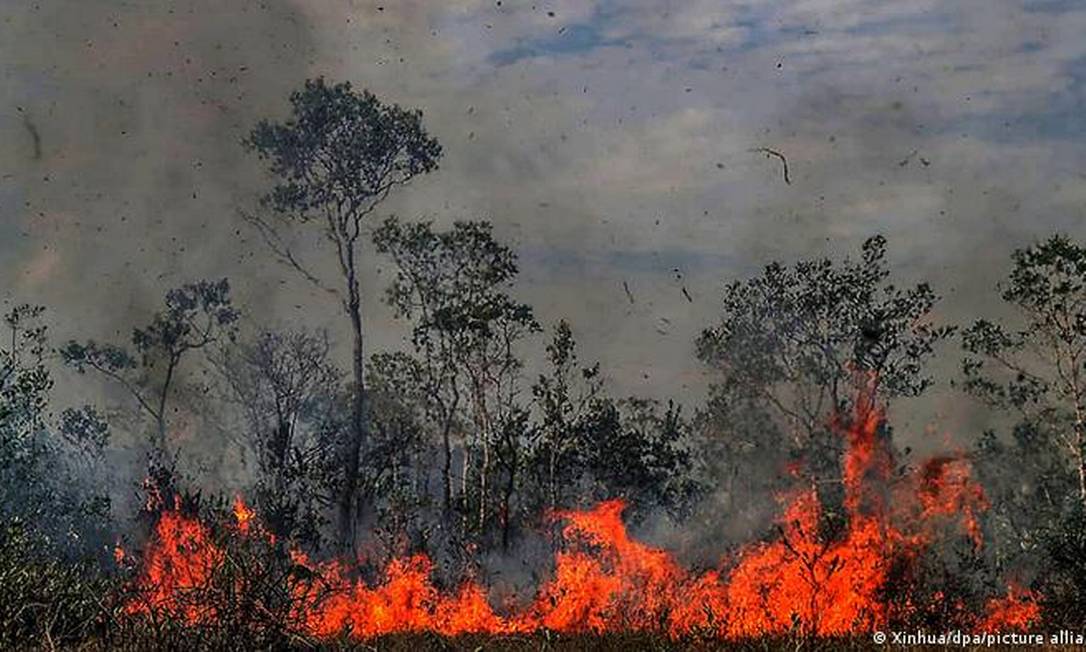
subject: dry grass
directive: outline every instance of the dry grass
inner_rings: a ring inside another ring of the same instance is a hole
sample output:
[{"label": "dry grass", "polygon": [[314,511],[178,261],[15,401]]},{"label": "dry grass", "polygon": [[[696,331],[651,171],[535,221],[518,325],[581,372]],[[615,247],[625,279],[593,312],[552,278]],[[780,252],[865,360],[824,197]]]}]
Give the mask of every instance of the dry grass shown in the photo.
[{"label": "dry grass", "polygon": [[452,652],[510,652],[517,651],[560,652],[598,652],[637,651],[666,652],[684,650],[712,651],[716,650],[814,652],[845,650],[865,650],[874,648],[868,639],[817,639],[783,638],[733,642],[709,641],[676,641],[657,635],[635,633],[602,635],[565,635],[543,632],[531,635],[515,636],[467,635],[450,638],[427,633],[390,635],[364,642],[346,640],[327,642],[301,640],[271,642],[224,638],[218,633],[188,630],[158,631],[143,630],[119,633],[69,649],[85,652],[125,651],[146,652],[165,650],[229,650],[233,652],[252,650],[301,650],[405,652],[447,651]]}]

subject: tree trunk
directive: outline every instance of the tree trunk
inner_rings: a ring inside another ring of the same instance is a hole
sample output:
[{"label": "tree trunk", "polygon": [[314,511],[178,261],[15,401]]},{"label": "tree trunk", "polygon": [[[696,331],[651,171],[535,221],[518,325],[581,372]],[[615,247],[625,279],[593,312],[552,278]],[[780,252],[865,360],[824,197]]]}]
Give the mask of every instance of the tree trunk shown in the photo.
[{"label": "tree trunk", "polygon": [[1086,425],[1081,418],[1077,418],[1074,428],[1075,434],[1078,480],[1080,501],[1086,508]]},{"label": "tree trunk", "polygon": [[354,385],[352,400],[351,427],[344,459],[344,483],[340,503],[339,525],[341,541],[344,550],[353,551],[355,540],[356,495],[360,484],[360,467],[361,453],[367,437],[366,422],[364,339],[360,291],[355,269],[353,247],[349,247],[347,253],[347,279],[348,299],[345,306],[351,323],[353,340],[352,366]]},{"label": "tree trunk", "polygon": [[490,448],[491,440],[491,426],[489,412],[487,408],[485,388],[482,380],[474,380],[473,385],[473,392],[475,404],[476,420],[482,445],[482,460],[479,481],[479,494],[478,527],[481,533],[486,525],[487,508],[489,497],[489,476],[491,468]]},{"label": "tree trunk", "polygon": [[169,357],[165,378],[160,393],[156,418],[157,432],[156,453],[163,462],[167,457],[167,425],[166,414],[168,398],[174,374],[180,359],[178,355],[171,353]]},{"label": "tree trunk", "polygon": [[489,487],[488,482],[488,476],[490,472],[490,458],[489,441],[484,439],[483,450],[483,460],[480,477],[480,497],[478,519],[478,526],[481,533],[486,523],[488,496]]},{"label": "tree trunk", "polygon": [[551,444],[549,453],[548,468],[548,486],[547,488],[549,508],[552,513],[557,505],[557,489],[556,478],[557,456],[557,438],[553,438]]},{"label": "tree trunk", "polygon": [[502,546],[503,550],[508,550],[510,542],[511,522],[511,499],[515,489],[516,477],[516,473],[518,465],[518,457],[515,451],[510,446],[510,461],[507,480],[504,489],[502,500],[501,512]]},{"label": "tree trunk", "polygon": [[1080,500],[1083,504],[1083,507],[1086,508],[1086,452],[1083,451],[1083,443],[1080,442],[1079,447],[1080,451],[1078,457],[1079,461],[1078,466],[1078,476]]},{"label": "tree trunk", "polygon": [[444,512],[446,516],[451,512],[452,501],[451,474],[452,455],[450,437],[451,423],[451,419],[448,419],[443,426],[443,431],[442,436],[444,459],[442,474],[443,488],[443,504]]},{"label": "tree trunk", "polygon": [[[1076,458],[1079,490],[1079,499],[1083,506],[1086,507],[1086,413],[1083,408],[1077,372],[1073,376],[1073,381],[1071,388],[1075,419],[1073,427],[1074,443],[1073,453]],[[1078,361],[1072,360],[1073,368],[1077,369]]]}]

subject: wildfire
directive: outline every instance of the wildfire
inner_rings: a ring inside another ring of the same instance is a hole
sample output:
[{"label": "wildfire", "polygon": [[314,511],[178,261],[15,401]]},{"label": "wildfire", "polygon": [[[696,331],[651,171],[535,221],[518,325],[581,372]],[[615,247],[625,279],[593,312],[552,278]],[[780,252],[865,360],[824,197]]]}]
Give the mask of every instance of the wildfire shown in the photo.
[{"label": "wildfire", "polygon": [[248,534],[250,525],[256,515],[254,511],[244,502],[243,498],[240,495],[235,497],[233,508],[233,512],[236,520],[239,531],[244,534]]},{"label": "wildfire", "polygon": [[[442,590],[432,580],[433,562],[423,554],[391,561],[374,585],[358,579],[350,564],[340,561],[312,562],[300,551],[291,551],[291,560],[309,579],[292,584],[293,619],[308,636],[331,637],[347,633],[362,640],[394,632],[427,631],[448,635],[475,632],[506,634],[544,629],[561,632],[663,631],[674,637],[737,639],[794,632],[823,636],[855,635],[886,627],[903,607],[884,598],[895,564],[917,558],[948,526],[981,546],[978,514],[988,507],[983,491],[972,481],[968,462],[955,456],[932,459],[910,477],[894,482],[892,455],[880,431],[883,414],[862,400],[852,418],[839,425],[847,441],[843,480],[848,523],[844,533],[827,540],[820,531],[823,507],[814,489],[798,490],[785,500],[776,538],[741,548],[730,567],[695,573],[682,567],[668,552],[631,539],[622,520],[623,501],[606,501],[589,510],[559,512],[565,546],[556,554],[553,574],[524,608],[495,611],[484,586],[472,580],[452,590]],[[224,555],[201,522],[172,509],[163,513],[144,555],[141,574],[135,583],[139,596],[127,609],[132,614],[163,610],[193,623],[215,615],[213,606],[192,599],[222,563]],[[989,601],[986,613],[972,619],[978,631],[1025,629],[1040,619],[1035,595],[1012,585],[1006,596]],[[240,536],[269,536],[256,526],[256,514],[239,497],[233,507]]]},{"label": "wildfire", "polygon": [[1038,596],[1033,592],[1011,583],[1008,588],[1006,596],[992,599],[987,604],[986,615],[982,622],[977,626],[978,631],[989,632],[997,632],[1011,630],[1024,630],[1040,620],[1040,607],[1038,603]]},{"label": "wildfire", "polygon": [[214,572],[223,560],[222,551],[213,543],[210,530],[198,520],[183,514],[177,507],[162,513],[155,526],[152,541],[144,552],[141,574],[135,584],[137,596],[125,608],[131,614],[163,611],[180,617],[190,625],[215,616],[213,607],[199,599],[201,591],[208,586]]}]

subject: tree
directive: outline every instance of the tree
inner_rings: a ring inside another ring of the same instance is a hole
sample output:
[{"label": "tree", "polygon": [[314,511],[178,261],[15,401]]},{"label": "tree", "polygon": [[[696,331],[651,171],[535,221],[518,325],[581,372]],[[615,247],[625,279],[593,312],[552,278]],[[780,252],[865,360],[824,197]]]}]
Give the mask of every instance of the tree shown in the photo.
[{"label": "tree", "polygon": [[540,420],[535,447],[536,468],[542,471],[546,508],[551,512],[564,503],[559,490],[570,483],[574,469],[573,460],[593,407],[604,394],[598,363],[583,367],[579,366],[575,339],[568,323],[562,319],[555,327],[551,342],[545,348],[550,367],[549,374],[541,373],[531,389]]},{"label": "tree", "polygon": [[1000,438],[994,430],[986,431],[976,443],[971,453],[974,470],[992,506],[986,518],[986,547],[1001,568],[1014,568],[1037,564],[1043,557],[1046,540],[1045,531],[1054,527],[1059,530],[1080,503],[1076,500],[1069,501],[1067,496],[1077,496],[1077,483],[1075,475],[1069,471],[1065,449],[1052,430],[1023,420],[1013,426],[1009,438]]},{"label": "tree", "polygon": [[[932,325],[930,316],[938,297],[925,282],[904,290],[889,282],[885,239],[879,235],[865,240],[859,261],[808,260],[788,266],[773,262],[757,277],[728,284],[724,290],[719,324],[702,332],[696,343],[699,358],[719,374],[709,401],[725,419],[708,419],[709,438],[756,442],[750,448],[766,450],[777,456],[776,464],[787,463],[787,457],[805,458],[811,481],[826,489],[839,482],[840,442],[828,426],[831,417],[849,415],[856,377],[861,377],[884,400],[899,396],[917,396],[933,383],[923,370],[937,343],[953,334],[952,328]],[[765,429],[759,432],[735,429],[744,425]]]},{"label": "tree", "polygon": [[661,412],[659,403],[644,399],[615,400],[605,393],[598,363],[583,367],[578,358],[572,330],[564,320],[555,326],[551,341],[546,347],[549,369],[540,375],[532,388],[538,423],[534,429],[526,467],[531,470],[536,487],[535,508],[547,512],[570,507],[582,507],[600,500],[622,497],[636,507],[665,507],[677,513],[699,489],[691,478],[693,462],[690,452],[689,426],[677,405],[671,403]]},{"label": "tree", "polygon": [[436,502],[430,491],[431,474],[437,451],[429,437],[430,431],[426,424],[428,403],[423,371],[418,360],[406,352],[377,353],[370,358],[367,372],[371,401],[368,412],[372,441],[367,463],[373,478],[379,527],[375,528],[390,550],[398,554],[405,552],[405,546],[424,550],[430,536],[429,508]]},{"label": "tree", "polygon": [[508,550],[511,544],[514,521],[514,497],[524,484],[524,473],[528,455],[527,444],[533,437],[534,427],[530,420],[530,411],[518,405],[514,405],[509,409],[503,412],[496,426],[496,436],[494,447],[497,468],[501,477],[498,513],[501,532],[501,545],[503,550]]},{"label": "tree", "polygon": [[[44,307],[24,304],[11,309],[3,318],[9,336],[7,344],[0,344],[0,519],[29,519],[43,530],[55,527],[57,518],[67,518],[80,511],[108,511],[107,502],[73,477],[71,464],[76,461],[91,463],[98,461],[109,438],[109,427],[92,407],[65,408],[56,422],[49,418],[48,409],[54,382],[46,361],[48,346],[47,329],[42,320]],[[63,528],[71,531],[74,525],[67,523]]]},{"label": "tree", "polygon": [[963,389],[994,407],[1013,412],[1039,436],[1052,438],[1063,449],[1068,470],[1075,476],[1079,503],[1086,507],[1086,333],[1086,249],[1060,234],[1040,243],[1015,251],[1012,257],[1014,265],[1007,282],[1001,295],[1018,317],[1014,326],[979,319],[961,335],[966,355],[962,363]]},{"label": "tree", "polygon": [[[266,163],[277,182],[263,202],[273,216],[242,214],[257,228],[274,255],[313,284],[338,298],[349,321],[353,340],[352,369],[354,384],[352,407],[352,436],[343,455],[343,478],[339,518],[342,544],[353,547],[361,455],[366,442],[364,330],[359,272],[360,240],[363,224],[395,188],[435,169],[442,154],[441,145],[422,128],[422,113],[383,103],[367,91],[356,93],[348,82],[328,86],[323,79],[311,80],[290,96],[292,115],[285,123],[260,122],[243,143]],[[336,288],[323,281],[291,248],[284,231],[294,225],[316,225],[330,246],[341,275],[342,287]]]},{"label": "tree", "polygon": [[90,410],[67,410],[60,425],[51,423],[47,413],[53,382],[47,363],[48,343],[40,306],[20,305],[4,315],[5,341],[0,341],[0,624],[0,647],[15,649],[34,647],[43,641],[64,646],[86,638],[101,612],[101,596],[109,587],[97,570],[109,517],[109,500],[80,478],[71,465],[81,456],[98,456],[106,436],[104,426]]},{"label": "tree", "polygon": [[167,444],[168,418],[170,402],[174,395],[181,363],[191,353],[203,350],[224,338],[231,340],[239,314],[232,306],[228,279],[216,281],[203,281],[187,284],[166,293],[164,309],[155,313],[148,326],[134,329],[130,340],[136,356],[123,346],[89,340],[83,343],[70,341],[58,351],[64,363],[80,373],[91,370],[114,382],[131,395],[140,410],[154,420],[155,430],[152,439],[152,450],[157,462],[163,462],[168,455]]},{"label": "tree", "polygon": [[41,517],[40,511],[53,501],[55,488],[50,485],[46,471],[51,453],[46,437],[46,411],[53,381],[44,363],[46,342],[45,327],[39,323],[44,309],[38,306],[22,305],[15,308],[3,317],[10,336],[5,346],[0,349],[0,480],[0,514],[5,524],[14,517],[35,519]]},{"label": "tree", "polygon": [[255,494],[255,504],[271,532],[283,540],[298,537],[305,541],[317,541],[321,508],[330,503],[333,484],[327,458],[338,440],[335,415],[342,374],[330,360],[330,346],[326,333],[260,331],[251,339],[221,349],[213,361],[225,383],[230,401],[241,410],[247,427],[248,443],[256,454],[259,473]]},{"label": "tree", "polygon": [[689,423],[682,415],[681,407],[671,400],[663,407],[655,401],[632,397],[621,401],[601,401],[593,409],[592,427],[586,429],[581,447],[582,464],[597,489],[593,494],[599,499],[622,497],[636,507],[663,507],[675,515],[681,514],[702,489],[692,478],[693,461],[690,449]]},{"label": "tree", "polygon": [[[474,426],[462,447],[459,506],[466,519],[470,501],[469,482],[475,480],[475,524],[481,531],[489,516],[495,441],[509,433],[502,426],[516,411],[517,378],[522,364],[515,350],[522,337],[539,329],[530,307],[511,298],[507,292],[518,271],[514,252],[494,239],[490,223],[478,221],[457,222],[447,231],[435,231],[429,222],[405,224],[391,217],[373,234],[378,251],[392,257],[398,272],[387,292],[386,301],[397,310],[397,316],[413,318],[412,343],[418,355],[429,411],[439,426],[443,452],[443,502],[448,512],[454,505],[452,474],[452,432],[464,418]],[[507,460],[511,460],[508,439],[502,447]]]}]

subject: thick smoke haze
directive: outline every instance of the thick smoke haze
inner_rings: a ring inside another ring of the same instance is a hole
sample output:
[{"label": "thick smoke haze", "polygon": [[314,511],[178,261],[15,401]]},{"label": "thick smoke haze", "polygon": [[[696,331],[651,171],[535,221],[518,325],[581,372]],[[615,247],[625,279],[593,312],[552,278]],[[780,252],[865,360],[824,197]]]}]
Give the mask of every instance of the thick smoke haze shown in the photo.
[{"label": "thick smoke haze", "polygon": [[[928,280],[945,297],[938,314],[953,323],[998,310],[995,283],[1006,272],[1010,250],[1057,230],[1084,237],[1083,108],[1086,72],[1086,7],[1073,1],[900,0],[664,1],[598,2],[273,0],[261,2],[46,0],[0,6],[0,211],[0,256],[5,298],[47,304],[55,335],[121,339],[157,306],[165,289],[198,278],[231,277],[240,304],[263,321],[340,329],[337,308],[269,257],[235,212],[254,203],[268,182],[239,142],[258,119],[285,115],[288,93],[310,76],[349,81],[391,101],[418,108],[447,153],[439,172],[417,180],[387,204],[387,212],[439,221],[485,217],[521,254],[520,294],[546,324],[568,317],[587,357],[599,358],[617,393],[698,400],[709,379],[693,355],[692,339],[714,319],[721,283],[752,274],[768,261],[856,252],[865,237],[883,232],[902,281]],[[899,431],[921,433],[927,428],[969,439],[985,424],[944,387],[921,403],[903,406]],[[371,255],[364,278],[372,351],[397,347],[405,331],[378,302],[388,274]],[[780,160],[750,150],[769,147],[787,156],[791,184],[783,180]]]}]

